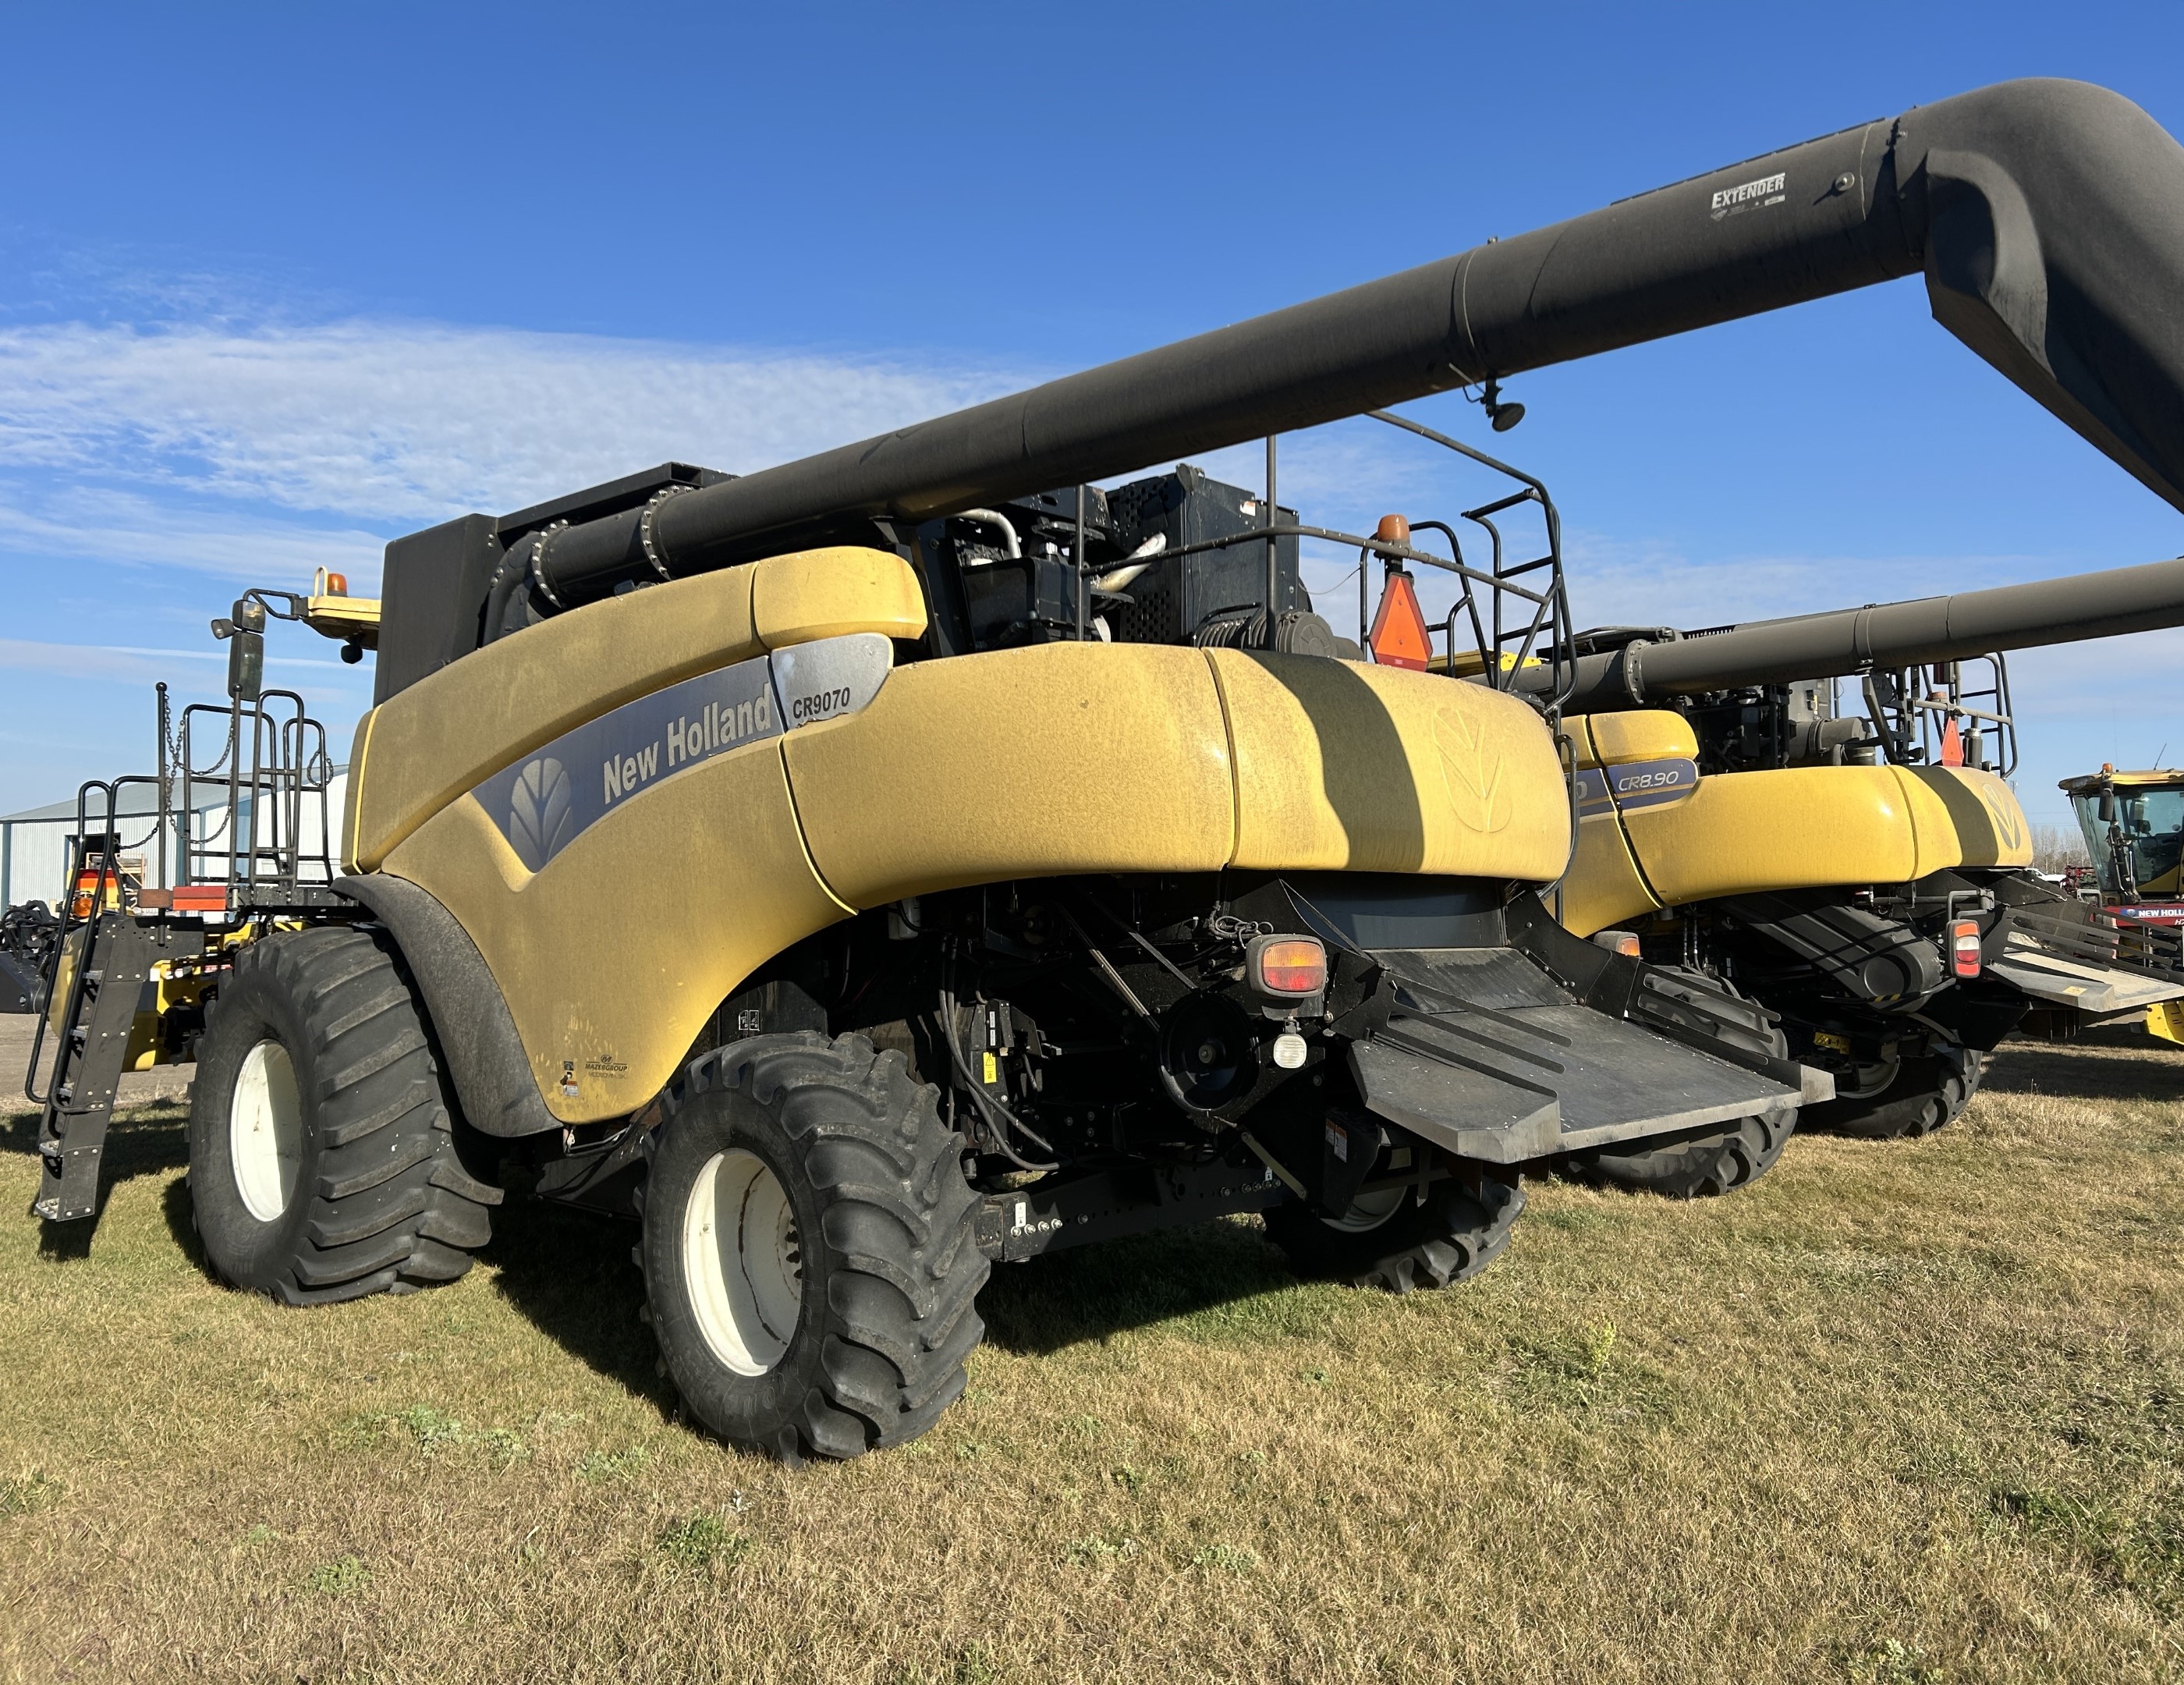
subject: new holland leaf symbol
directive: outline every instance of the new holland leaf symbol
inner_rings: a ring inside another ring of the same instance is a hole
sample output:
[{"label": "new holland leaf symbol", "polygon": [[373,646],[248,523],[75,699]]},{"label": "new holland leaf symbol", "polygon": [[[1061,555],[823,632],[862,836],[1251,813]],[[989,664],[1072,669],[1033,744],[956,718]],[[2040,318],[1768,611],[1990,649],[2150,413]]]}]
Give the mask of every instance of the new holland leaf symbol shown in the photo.
[{"label": "new holland leaf symbol", "polygon": [[565,768],[553,757],[540,757],[526,765],[517,778],[511,793],[509,831],[510,840],[526,868],[538,872],[567,838],[571,823],[571,784]]},{"label": "new holland leaf symbol", "polygon": [[2015,851],[2021,845],[2022,838],[2015,817],[1992,790],[1982,786],[1979,789],[1981,799],[1991,816],[2003,852]]},{"label": "new holland leaf symbol", "polygon": [[1512,816],[1512,806],[1502,789],[1503,762],[1487,745],[1477,724],[1454,709],[1444,707],[1435,717],[1434,734],[1451,806],[1460,822],[1477,833],[1491,834],[1504,828]]}]

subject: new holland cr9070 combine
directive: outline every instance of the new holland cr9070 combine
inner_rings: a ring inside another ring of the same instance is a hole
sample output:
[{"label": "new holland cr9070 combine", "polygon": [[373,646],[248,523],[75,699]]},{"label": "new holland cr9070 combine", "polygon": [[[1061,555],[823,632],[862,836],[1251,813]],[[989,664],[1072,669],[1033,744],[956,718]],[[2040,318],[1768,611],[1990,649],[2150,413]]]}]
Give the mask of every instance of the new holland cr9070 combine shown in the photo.
[{"label": "new holland cr9070 combine", "polygon": [[[528,1157],[545,1195],[644,1214],[638,1253],[663,1360],[696,1416],[722,1435],[785,1455],[848,1456],[921,1432],[959,1391],[989,1264],[1141,1229],[1254,1211],[1301,1266],[1410,1287],[1469,1275],[1505,1244],[1525,1168],[1580,1151],[1715,1135],[1830,1093],[1758,1009],[1705,975],[1614,952],[1563,930],[1538,896],[1563,875],[1574,830],[1556,706],[1574,678],[1557,555],[1470,571],[1479,683],[1350,661],[1296,582],[1294,520],[1278,504],[1182,472],[1102,489],[1128,468],[1307,427],[1539,366],[1897,276],[1921,274],[1942,323],[2163,495],[2184,503],[2184,341],[2165,303],[2184,271],[2184,152],[2128,102],[2080,84],[2012,83],[1852,129],[1400,275],[880,438],[740,478],[672,465],[504,516],[469,516],[388,547],[373,708],[357,729],[337,878],[323,898],[233,881],[215,925],[252,929],[219,985],[197,1052],[190,1186],[208,1258],[227,1280],[305,1303],[451,1278],[487,1234],[496,1163]],[[62,1083],[47,1113],[53,1209],[76,1211],[88,1175]],[[1535,698],[1516,688],[1543,654],[1557,681]]]}]

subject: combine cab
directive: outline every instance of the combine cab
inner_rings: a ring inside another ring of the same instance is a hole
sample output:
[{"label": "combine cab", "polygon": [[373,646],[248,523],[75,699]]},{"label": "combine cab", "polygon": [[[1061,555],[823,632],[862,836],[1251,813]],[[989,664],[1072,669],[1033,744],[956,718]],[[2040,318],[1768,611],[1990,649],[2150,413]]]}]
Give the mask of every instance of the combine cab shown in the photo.
[{"label": "combine cab", "polygon": [[[2092,861],[2088,889],[2109,914],[2148,946],[2184,936],[2184,773],[2167,769],[2127,772],[2104,766],[2099,773],[2064,780],[2059,787],[2070,796]],[[2148,1031],[2160,1039],[2184,1044],[2184,1004],[2166,1001],[2148,1005],[2145,1021]]]},{"label": "combine cab", "polygon": [[2105,766],[2098,773],[2064,780],[2059,786],[2070,797],[2091,858],[2092,879],[2100,903],[2119,917],[2142,924],[2175,928],[2184,923],[2184,773],[2172,770],[2120,771]]}]

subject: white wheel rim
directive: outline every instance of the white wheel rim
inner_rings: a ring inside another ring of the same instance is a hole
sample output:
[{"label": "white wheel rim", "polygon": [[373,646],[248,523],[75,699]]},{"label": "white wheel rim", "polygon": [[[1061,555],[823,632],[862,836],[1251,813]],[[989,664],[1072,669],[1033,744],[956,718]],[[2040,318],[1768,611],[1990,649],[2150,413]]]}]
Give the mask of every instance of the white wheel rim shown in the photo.
[{"label": "white wheel rim", "polygon": [[683,1268],[699,1331],[714,1356],[733,1372],[746,1376],[763,1375],[778,1364],[796,1331],[802,1300],[801,1250],[792,1206],[780,1180],[756,1156],[741,1148],[715,1154],[701,1169],[683,1214]]},{"label": "white wheel rim", "polygon": [[1412,1191],[1409,1184],[1360,1196],[1340,1218],[1322,1218],[1326,1225],[1341,1232],[1366,1232],[1379,1228],[1392,1218]]},{"label": "white wheel rim", "polygon": [[297,1186],[301,1158],[302,1108],[290,1055],[278,1042],[265,1039],[246,1053],[231,1098],[230,1121],[231,1164],[237,1189],[248,1211],[260,1222],[272,1222],[287,1211]]}]

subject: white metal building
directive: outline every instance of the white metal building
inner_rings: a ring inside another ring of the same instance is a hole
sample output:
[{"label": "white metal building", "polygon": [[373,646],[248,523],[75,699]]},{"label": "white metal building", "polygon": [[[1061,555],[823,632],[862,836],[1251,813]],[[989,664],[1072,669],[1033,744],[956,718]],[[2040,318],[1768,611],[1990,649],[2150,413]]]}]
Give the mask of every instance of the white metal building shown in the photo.
[{"label": "white metal building", "polygon": [[[117,803],[116,825],[104,824],[103,796],[95,792],[89,796],[88,826],[79,823],[77,802],[70,801],[0,817],[0,908],[37,899],[56,907],[66,893],[66,879],[83,829],[98,834],[118,829],[124,855],[142,856],[146,887],[169,887],[177,873],[184,829],[195,849],[227,850],[229,794],[224,782],[197,780],[186,802],[177,800],[173,835],[167,837],[163,871],[155,793],[148,784],[126,787]],[[316,794],[304,800],[298,829],[305,859],[332,854],[328,838],[337,839],[346,793],[347,767],[336,767],[325,796],[323,817]],[[272,815],[252,815],[246,794],[240,829],[255,829],[260,842],[271,841]],[[226,861],[213,862],[210,876],[225,877]]]}]

